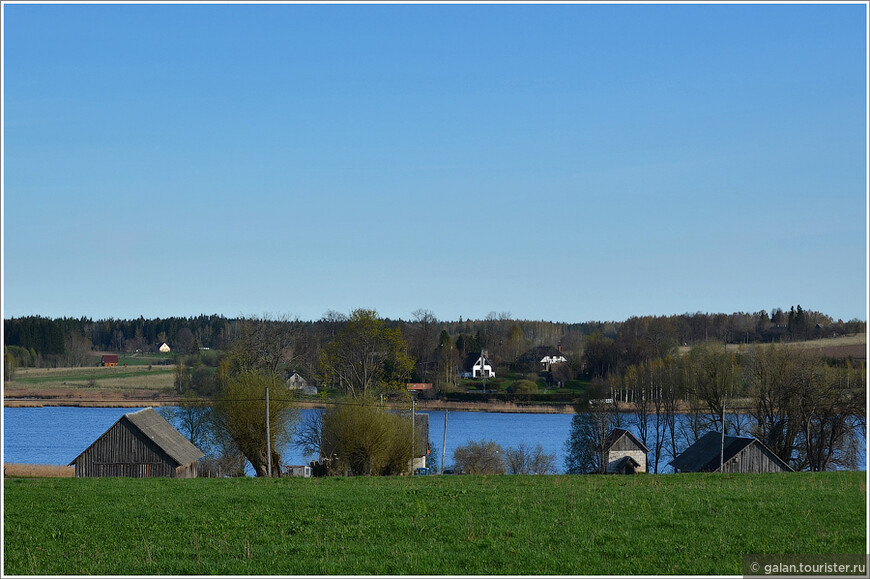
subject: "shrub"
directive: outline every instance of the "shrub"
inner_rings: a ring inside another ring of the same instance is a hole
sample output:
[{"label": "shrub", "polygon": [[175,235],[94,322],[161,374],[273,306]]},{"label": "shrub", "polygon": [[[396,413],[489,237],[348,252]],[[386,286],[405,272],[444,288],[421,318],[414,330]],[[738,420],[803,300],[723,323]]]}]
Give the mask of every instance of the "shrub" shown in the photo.
[{"label": "shrub", "polygon": [[455,468],[462,472],[470,474],[505,474],[504,449],[493,441],[483,439],[478,442],[470,441],[464,446],[456,448],[453,455]]},{"label": "shrub", "polygon": [[516,394],[538,394],[538,385],[536,382],[529,380],[521,380],[514,383],[511,388],[511,391]]},{"label": "shrub", "polygon": [[555,471],[555,454],[549,454],[545,453],[541,445],[537,444],[534,450],[527,449],[525,443],[521,443],[517,448],[510,447],[506,452],[506,461],[508,474],[553,474]]},{"label": "shrub", "polygon": [[342,404],[322,413],[320,443],[320,456],[329,460],[331,474],[370,475],[397,475],[406,472],[412,457],[412,425],[409,417],[389,412],[385,409],[368,402],[360,404]]}]

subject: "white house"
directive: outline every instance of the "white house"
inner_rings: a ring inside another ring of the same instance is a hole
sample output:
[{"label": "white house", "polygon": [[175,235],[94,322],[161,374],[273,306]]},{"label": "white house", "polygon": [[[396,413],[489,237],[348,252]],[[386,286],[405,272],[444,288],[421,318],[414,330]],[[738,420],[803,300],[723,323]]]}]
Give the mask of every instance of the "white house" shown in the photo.
[{"label": "white house", "polygon": [[296,372],[293,372],[285,382],[288,389],[293,390],[301,390],[304,395],[317,395],[317,387],[308,383],[303,377]]},{"label": "white house", "polygon": [[171,350],[168,344],[164,342],[160,345],[159,350],[162,353],[169,353]]},{"label": "white house", "polygon": [[567,359],[560,354],[558,355],[548,355],[543,357],[540,361],[544,371],[549,371],[551,366],[558,363],[566,363]]},{"label": "white house", "polygon": [[472,377],[475,378],[485,376],[489,378],[494,378],[495,374],[491,362],[487,356],[487,351],[483,350],[480,356],[472,367]]}]

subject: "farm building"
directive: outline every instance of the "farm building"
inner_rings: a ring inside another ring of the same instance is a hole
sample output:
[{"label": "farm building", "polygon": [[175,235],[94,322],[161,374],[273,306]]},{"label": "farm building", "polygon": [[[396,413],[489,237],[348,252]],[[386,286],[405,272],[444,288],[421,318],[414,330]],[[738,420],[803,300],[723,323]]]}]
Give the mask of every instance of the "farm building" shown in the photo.
[{"label": "farm building", "polygon": [[603,444],[604,454],[606,461],[606,472],[612,474],[635,474],[639,472],[647,472],[647,458],[648,448],[628,430],[615,427],[608,435]]},{"label": "farm building", "polygon": [[112,367],[118,365],[119,359],[117,355],[103,355],[101,358],[101,366]]},{"label": "farm building", "polygon": [[415,432],[414,437],[414,455],[409,466],[409,471],[412,475],[418,468],[425,468],[427,457],[430,452],[429,441],[429,414],[416,414],[414,417]]},{"label": "farm building", "polygon": [[308,465],[288,465],[284,467],[285,476],[309,478],[312,477],[312,467]]},{"label": "farm building", "polygon": [[793,472],[793,469],[759,441],[752,437],[724,436],[724,454],[722,435],[717,432],[709,432],[670,462],[676,472],[718,472],[721,468],[726,473]]},{"label": "farm building", "polygon": [[495,377],[495,372],[492,363],[488,357],[488,353],[486,350],[482,350],[480,355],[472,365],[472,378],[484,377],[493,378]]},{"label": "farm building", "polygon": [[125,414],[101,436],[69,464],[75,466],[75,477],[124,477],[143,478],[156,477],[195,478],[197,474],[197,461],[205,455],[175,429],[151,407],[142,410]]},{"label": "farm building", "polygon": [[166,343],[164,341],[159,347],[159,351],[162,353],[169,353],[171,350],[170,346]]},{"label": "farm building", "polygon": [[297,372],[293,372],[287,379],[285,383],[288,389],[293,390],[301,390],[304,395],[316,395],[318,392],[316,386],[310,384]]}]

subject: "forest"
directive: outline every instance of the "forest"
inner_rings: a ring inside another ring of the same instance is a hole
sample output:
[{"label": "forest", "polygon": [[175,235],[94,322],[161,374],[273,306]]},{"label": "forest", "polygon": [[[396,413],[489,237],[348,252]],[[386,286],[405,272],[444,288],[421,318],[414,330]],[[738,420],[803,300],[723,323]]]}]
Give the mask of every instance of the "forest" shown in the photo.
[{"label": "forest", "polygon": [[[509,312],[492,312],[483,319],[442,321],[430,310],[417,309],[408,320],[382,320],[389,328],[398,328],[414,363],[412,381],[437,383],[450,377],[445,367],[463,368],[469,358],[484,349],[497,368],[523,372],[524,354],[535,347],[558,347],[576,371],[587,377],[602,377],[672,352],[677,346],[690,346],[710,340],[726,344],[788,342],[867,332],[865,320],[842,321],[797,305],[785,310],[778,308],[750,313],[690,313],[667,316],[635,316],[622,321],[572,323],[513,319]],[[177,354],[194,354],[203,349],[227,351],[239,335],[246,318],[229,318],[215,314],[189,317],[114,319],[23,317],[4,320],[4,355],[13,358],[17,367],[67,367],[93,364],[93,352],[154,353],[161,343],[167,342]],[[293,370],[309,378],[317,375],[319,355],[347,323],[349,315],[329,310],[319,320],[305,321],[284,317],[270,318],[271,323],[286,326],[294,336]]]}]

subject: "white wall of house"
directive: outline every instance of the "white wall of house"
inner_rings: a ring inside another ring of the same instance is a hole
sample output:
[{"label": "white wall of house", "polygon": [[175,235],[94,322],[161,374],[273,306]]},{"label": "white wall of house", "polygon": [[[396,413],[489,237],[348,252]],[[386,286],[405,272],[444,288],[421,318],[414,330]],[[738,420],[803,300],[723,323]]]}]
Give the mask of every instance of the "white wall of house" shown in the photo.
[{"label": "white wall of house", "polygon": [[495,372],[492,370],[492,366],[488,364],[482,363],[480,359],[473,367],[472,372],[474,378],[478,378],[483,374],[490,378],[495,377]]}]

